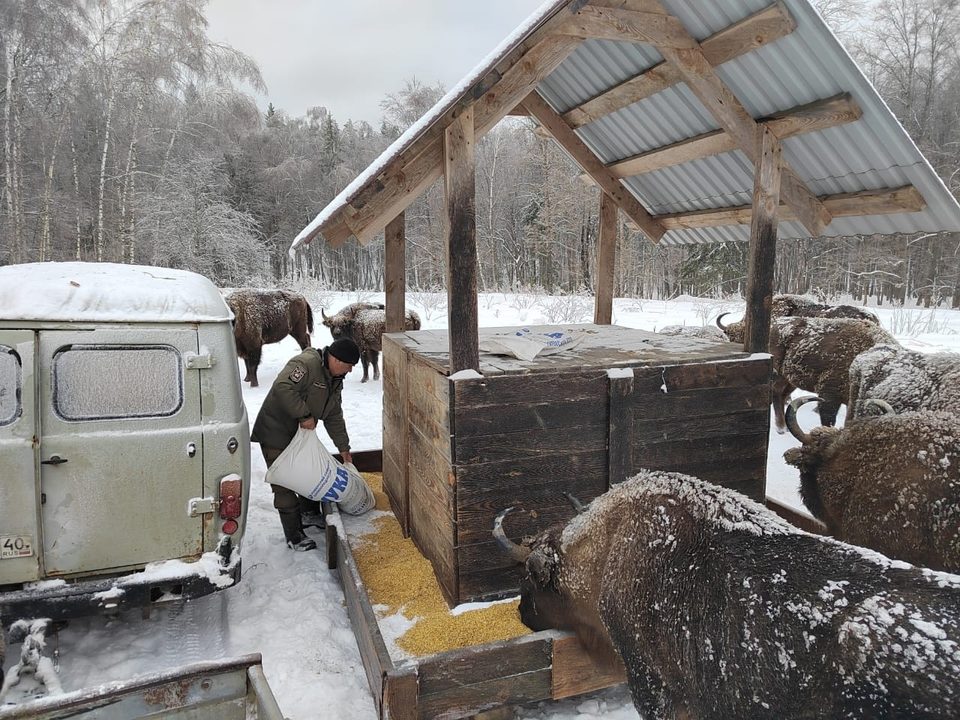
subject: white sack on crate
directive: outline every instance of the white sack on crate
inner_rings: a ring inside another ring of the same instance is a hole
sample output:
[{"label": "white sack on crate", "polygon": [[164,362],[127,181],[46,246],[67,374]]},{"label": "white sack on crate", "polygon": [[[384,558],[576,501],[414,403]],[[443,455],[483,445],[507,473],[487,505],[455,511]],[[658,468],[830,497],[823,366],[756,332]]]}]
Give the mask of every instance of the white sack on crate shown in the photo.
[{"label": "white sack on crate", "polygon": [[308,499],[337,502],[342,511],[352,515],[360,515],[374,508],[375,495],[352,463],[340,464],[323,445],[315,431],[301,428],[295,437],[267,471],[265,479],[269,483],[283,486]]}]

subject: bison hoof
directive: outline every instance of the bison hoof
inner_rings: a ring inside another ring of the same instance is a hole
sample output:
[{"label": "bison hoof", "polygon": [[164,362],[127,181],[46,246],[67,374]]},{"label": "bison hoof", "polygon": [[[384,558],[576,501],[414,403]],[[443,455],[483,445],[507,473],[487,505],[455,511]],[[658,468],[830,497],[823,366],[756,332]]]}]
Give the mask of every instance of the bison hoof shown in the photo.
[{"label": "bison hoof", "polygon": [[367,377],[363,377],[361,380],[361,383],[365,383],[368,382],[368,378]]}]

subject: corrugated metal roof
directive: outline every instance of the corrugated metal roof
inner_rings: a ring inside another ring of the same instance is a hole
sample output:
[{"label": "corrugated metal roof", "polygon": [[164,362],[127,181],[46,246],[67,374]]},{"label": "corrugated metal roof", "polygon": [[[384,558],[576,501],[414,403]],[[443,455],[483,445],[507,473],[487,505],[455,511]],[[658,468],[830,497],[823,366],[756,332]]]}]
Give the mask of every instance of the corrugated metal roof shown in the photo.
[{"label": "corrugated metal roof", "polygon": [[[761,118],[847,93],[863,113],[856,121],[783,139],[783,158],[813,195],[821,196],[914,186],[927,204],[921,212],[834,218],[823,234],[840,235],[960,231],[960,206],[808,0],[778,0],[772,4],[787,12],[796,24],[794,31],[717,66],[715,72],[754,118]],[[607,164],[719,129],[716,119],[682,82],[575,129],[582,141]],[[754,165],[743,152],[735,150],[626,178],[622,182],[653,216],[702,210],[749,206],[752,202]],[[565,113],[664,60],[651,44],[591,39],[581,43],[536,89],[558,113]],[[343,226],[351,201],[361,193],[380,193],[382,179],[400,163],[402,151],[444,118],[446,110],[468,100],[470,79],[484,75],[497,61],[510,55],[536,29],[565,11],[578,9],[583,3],[547,2],[459,86],[445,97],[421,122],[372,164],[370,168],[326,208],[298,236],[291,249],[338,222]],[[691,36],[701,41],[772,5],[770,0],[662,0],[665,9],[681,21]],[[668,230],[660,242],[679,244],[749,239],[750,225],[721,225],[712,227]],[[809,233],[798,221],[780,220],[779,237],[808,237]],[[391,218],[378,218],[381,229]]]},{"label": "corrugated metal roof", "polygon": [[[844,48],[806,0],[782,0],[798,27],[788,35],[716,67],[717,74],[755,119],[842,93],[849,93],[864,112],[858,121],[783,140],[783,157],[816,196],[913,185],[921,192],[928,207],[919,213],[834,218],[823,235],[842,235],[949,230],[960,231],[960,207]],[[676,85],[577,129],[578,136],[607,164],[719,128],[712,115],[685,85]],[[624,179],[624,183],[653,215],[751,204],[753,186],[753,165],[741,151],[733,151]],[[583,44],[537,88],[559,113],[566,112],[664,59],[651,45],[590,39]],[[680,20],[699,41],[770,5],[766,0],[664,0],[663,6]],[[668,231],[660,242],[677,244],[749,239],[749,225],[726,226]],[[809,236],[802,224],[786,221],[779,224],[780,238]]]}]

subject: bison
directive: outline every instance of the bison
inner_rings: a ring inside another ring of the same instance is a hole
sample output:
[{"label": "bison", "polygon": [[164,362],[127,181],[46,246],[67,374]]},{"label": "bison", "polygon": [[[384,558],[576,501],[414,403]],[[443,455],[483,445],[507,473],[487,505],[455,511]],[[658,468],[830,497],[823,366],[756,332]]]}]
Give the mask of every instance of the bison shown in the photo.
[{"label": "bison", "polygon": [[907,562],[949,572],[960,572],[960,420],[953,414],[926,411],[884,415],[852,422],[842,429],[819,427],[806,434],[799,426],[796,417],[797,408],[818,398],[809,396],[793,400],[787,412],[787,426],[802,445],[783,454],[787,463],[800,469],[800,495],[807,508],[838,539],[869,548]]},{"label": "bison", "polygon": [[243,381],[249,381],[252,388],[258,386],[257,371],[261,358],[263,345],[278,342],[290,334],[303,350],[310,345],[310,335],[313,331],[313,316],[311,306],[300,293],[284,290],[239,289],[227,296],[226,301],[235,315],[234,332],[237,354],[244,359],[247,373]]},{"label": "bison", "polygon": [[663,327],[657,332],[664,335],[690,337],[699,339],[712,340],[720,342],[727,342],[727,336],[720,330],[709,325],[701,326],[669,325]]},{"label": "bison", "polygon": [[920,353],[908,350],[898,345],[877,345],[856,356],[850,365],[848,417],[855,419],[864,415],[864,404],[867,399],[879,399],[888,403],[896,412],[925,410],[944,411],[960,416],[960,355],[953,353]]},{"label": "bison", "polygon": [[840,406],[849,400],[849,368],[854,358],[862,352],[878,344],[898,345],[897,341],[879,325],[860,319],[835,319],[812,317],[782,317],[772,321],[769,347],[772,358],[773,379],[771,383],[771,398],[773,403],[777,430],[782,433],[785,429],[784,407],[792,391],[797,388],[815,393],[823,399],[818,408],[821,421],[826,426],[834,426]]},{"label": "bison", "polygon": [[[372,364],[374,381],[379,380],[378,356],[383,347],[381,337],[385,330],[386,318],[383,306],[357,307],[364,303],[355,303],[345,307],[333,316],[328,316],[322,311],[324,325],[328,327],[333,338],[348,337],[354,340],[360,349],[363,372],[362,382],[368,382],[368,366]],[[405,320],[405,331],[420,330],[421,322],[417,313],[407,310]]]},{"label": "bison", "polygon": [[494,535],[513,557],[526,563],[526,576],[521,584],[520,619],[533,630],[556,628],[575,631],[598,665],[615,666],[622,660],[635,706],[645,720],[684,718],[697,720],[833,718],[960,718],[960,577],[893,562],[873,552],[800,531],[760,505],[732,491],[678,473],[645,471],[608,491],[567,524],[554,527],[521,546],[508,540],[502,529],[503,513],[496,519]]},{"label": "bison", "polygon": [[[846,305],[840,305],[834,306],[818,302],[805,296],[790,294],[773,295],[771,306],[771,320],[781,317],[814,317],[860,319],[879,325],[879,318],[870,311],[856,306]],[[729,313],[721,313],[716,319],[716,324],[727,336],[731,342],[745,343],[745,326],[743,320],[724,326],[721,322],[722,318]]]}]

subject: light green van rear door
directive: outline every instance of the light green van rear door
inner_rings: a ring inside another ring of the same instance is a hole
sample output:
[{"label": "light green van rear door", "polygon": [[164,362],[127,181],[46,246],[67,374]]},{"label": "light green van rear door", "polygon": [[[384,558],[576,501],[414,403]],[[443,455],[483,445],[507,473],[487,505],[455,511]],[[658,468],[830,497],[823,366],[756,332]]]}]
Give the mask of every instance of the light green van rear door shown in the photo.
[{"label": "light green van rear door", "polygon": [[40,331],[39,336],[40,409],[41,417],[40,449],[44,564],[46,576],[105,572],[172,558],[195,558],[202,552],[202,519],[189,516],[188,501],[202,495],[202,436],[200,424],[199,372],[185,368],[185,356],[198,350],[196,329],[133,328],[86,331]]},{"label": "light green van rear door", "polygon": [[40,497],[36,482],[35,456],[33,442],[36,431],[34,356],[35,335],[31,330],[0,330],[0,585],[33,581],[39,579],[39,558],[38,505]]}]

